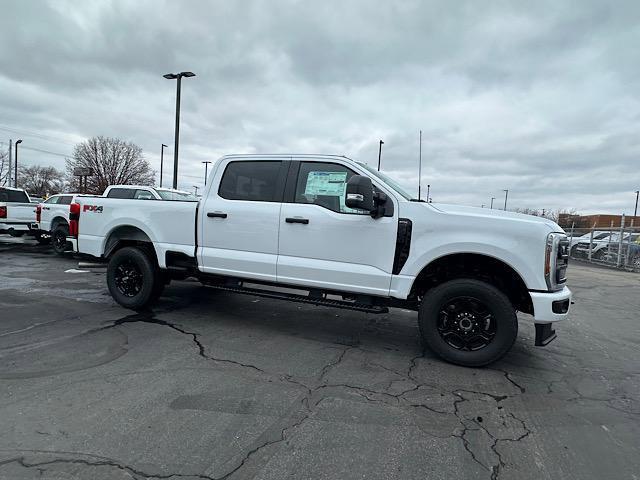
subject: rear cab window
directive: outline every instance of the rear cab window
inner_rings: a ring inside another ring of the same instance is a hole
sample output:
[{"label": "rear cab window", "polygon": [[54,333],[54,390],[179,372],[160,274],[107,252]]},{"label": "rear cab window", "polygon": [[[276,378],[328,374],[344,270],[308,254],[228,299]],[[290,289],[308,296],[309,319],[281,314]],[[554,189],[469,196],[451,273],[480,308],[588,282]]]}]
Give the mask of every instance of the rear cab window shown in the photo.
[{"label": "rear cab window", "polygon": [[281,201],[284,178],[280,171],[284,166],[282,161],[268,161],[232,161],[226,167],[220,182],[218,193],[220,197],[230,200],[236,200],[270,202]]},{"label": "rear cab window", "polygon": [[0,202],[15,203],[30,203],[29,197],[24,191],[7,189],[0,189]]},{"label": "rear cab window", "polygon": [[113,188],[107,193],[107,198],[128,199],[133,199],[136,191],[135,189],[117,188]]}]

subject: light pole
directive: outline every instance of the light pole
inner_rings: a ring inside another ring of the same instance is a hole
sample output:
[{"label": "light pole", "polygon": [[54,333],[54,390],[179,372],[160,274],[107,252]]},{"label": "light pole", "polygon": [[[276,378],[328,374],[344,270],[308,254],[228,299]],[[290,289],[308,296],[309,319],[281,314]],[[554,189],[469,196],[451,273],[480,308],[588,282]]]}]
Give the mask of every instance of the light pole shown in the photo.
[{"label": "light pole", "polygon": [[422,130],[420,130],[419,133],[419,169],[418,190],[418,200],[422,199],[421,198],[421,178],[422,156]]},{"label": "light pole", "polygon": [[182,76],[188,78],[196,75],[192,72],[186,71],[175,74],[171,73],[163,75],[164,78],[169,79],[177,79],[176,108],[175,130],[174,147],[174,163],[173,184],[173,188],[177,190],[178,164],[179,132],[180,116],[180,105],[181,83]]},{"label": "light pole", "polygon": [[493,203],[495,199],[495,197],[491,197],[490,209],[493,209]]},{"label": "light pole", "polygon": [[506,211],[507,206],[507,202],[508,194],[509,190],[507,189],[506,189],[502,191],[506,192],[505,193],[504,207],[504,211]]},{"label": "light pole", "polygon": [[379,154],[378,165],[378,169],[376,170],[380,171],[381,167],[381,153],[382,145],[385,143],[381,140],[379,140]]},{"label": "light pole", "polygon": [[427,187],[428,188],[427,193],[427,203],[430,203],[431,202],[430,197],[430,184],[428,184]]},{"label": "light pole", "polygon": [[195,190],[195,196],[199,195],[198,194],[198,190],[200,188],[196,185],[193,186]]},{"label": "light pole", "polygon": [[15,165],[14,172],[14,176],[15,174],[14,181],[14,188],[17,188],[18,182],[18,145],[23,141],[22,139],[18,139],[15,143],[15,160],[14,167]]},{"label": "light pole", "polygon": [[640,194],[640,190],[637,190],[636,192],[635,190],[636,196],[635,208],[634,213],[634,220],[637,215],[638,205],[638,199]]},{"label": "light pole", "polygon": [[481,208],[484,208],[485,206],[485,204],[481,204]]},{"label": "light pole", "polygon": [[161,147],[161,158],[160,177],[160,185],[158,186],[162,187],[163,177],[163,158],[164,148],[168,148],[168,146],[164,144],[162,144]]},{"label": "light pole", "polygon": [[208,169],[208,164],[213,163],[210,161],[202,161],[201,163],[205,164],[205,172],[204,183],[205,187],[207,185]]}]

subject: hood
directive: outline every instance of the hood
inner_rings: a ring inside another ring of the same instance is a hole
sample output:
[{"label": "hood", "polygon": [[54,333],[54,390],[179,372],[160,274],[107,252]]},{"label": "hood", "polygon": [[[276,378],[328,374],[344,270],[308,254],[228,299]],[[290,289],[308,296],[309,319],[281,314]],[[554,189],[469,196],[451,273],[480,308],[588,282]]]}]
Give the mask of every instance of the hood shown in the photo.
[{"label": "hood", "polygon": [[548,219],[540,217],[495,209],[472,207],[457,205],[434,203],[425,204],[440,212],[453,215],[458,215],[470,217],[493,219],[499,219],[515,221],[531,224],[544,225],[548,227],[550,232],[561,232],[565,231],[554,222]]}]

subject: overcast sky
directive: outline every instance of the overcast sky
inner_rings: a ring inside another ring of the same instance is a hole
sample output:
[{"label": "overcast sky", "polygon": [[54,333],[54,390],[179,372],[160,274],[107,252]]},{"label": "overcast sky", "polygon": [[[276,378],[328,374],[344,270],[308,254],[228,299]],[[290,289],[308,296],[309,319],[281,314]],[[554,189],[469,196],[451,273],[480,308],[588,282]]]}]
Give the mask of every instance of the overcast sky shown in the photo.
[{"label": "overcast sky", "polygon": [[179,187],[187,189],[203,184],[204,162],[231,153],[335,153],[376,165],[379,139],[383,139],[382,169],[416,193],[418,178],[418,131],[423,130],[423,185],[431,184],[433,201],[481,206],[496,197],[495,205],[502,205],[505,189],[509,189],[509,207],[574,208],[583,213],[633,213],[636,189],[640,188],[640,2],[519,2],[408,1],[402,2],[340,1],[72,1],[0,0],[0,142],[7,149],[9,139],[23,138],[20,162],[64,167],[64,155],[70,155],[76,142],[95,135],[114,136],[139,144],[155,169],[159,170],[160,143],[165,143],[165,173],[171,169],[176,82],[161,78],[164,73],[191,69],[198,76],[183,81]]}]

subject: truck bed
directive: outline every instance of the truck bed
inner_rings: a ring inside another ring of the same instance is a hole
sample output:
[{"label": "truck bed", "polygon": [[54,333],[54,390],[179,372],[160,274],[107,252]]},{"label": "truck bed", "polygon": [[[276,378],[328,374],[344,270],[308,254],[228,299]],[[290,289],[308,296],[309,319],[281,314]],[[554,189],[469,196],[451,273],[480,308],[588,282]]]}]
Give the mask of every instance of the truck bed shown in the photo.
[{"label": "truck bed", "polygon": [[133,235],[144,234],[152,243],[156,252],[160,268],[166,267],[166,251],[183,253],[191,257],[195,256],[196,240],[196,215],[198,207],[198,202],[176,201],[134,200],[98,197],[81,197],[75,201],[80,204],[79,228],[76,249],[80,253],[101,257],[106,249],[111,235],[126,231]]}]

